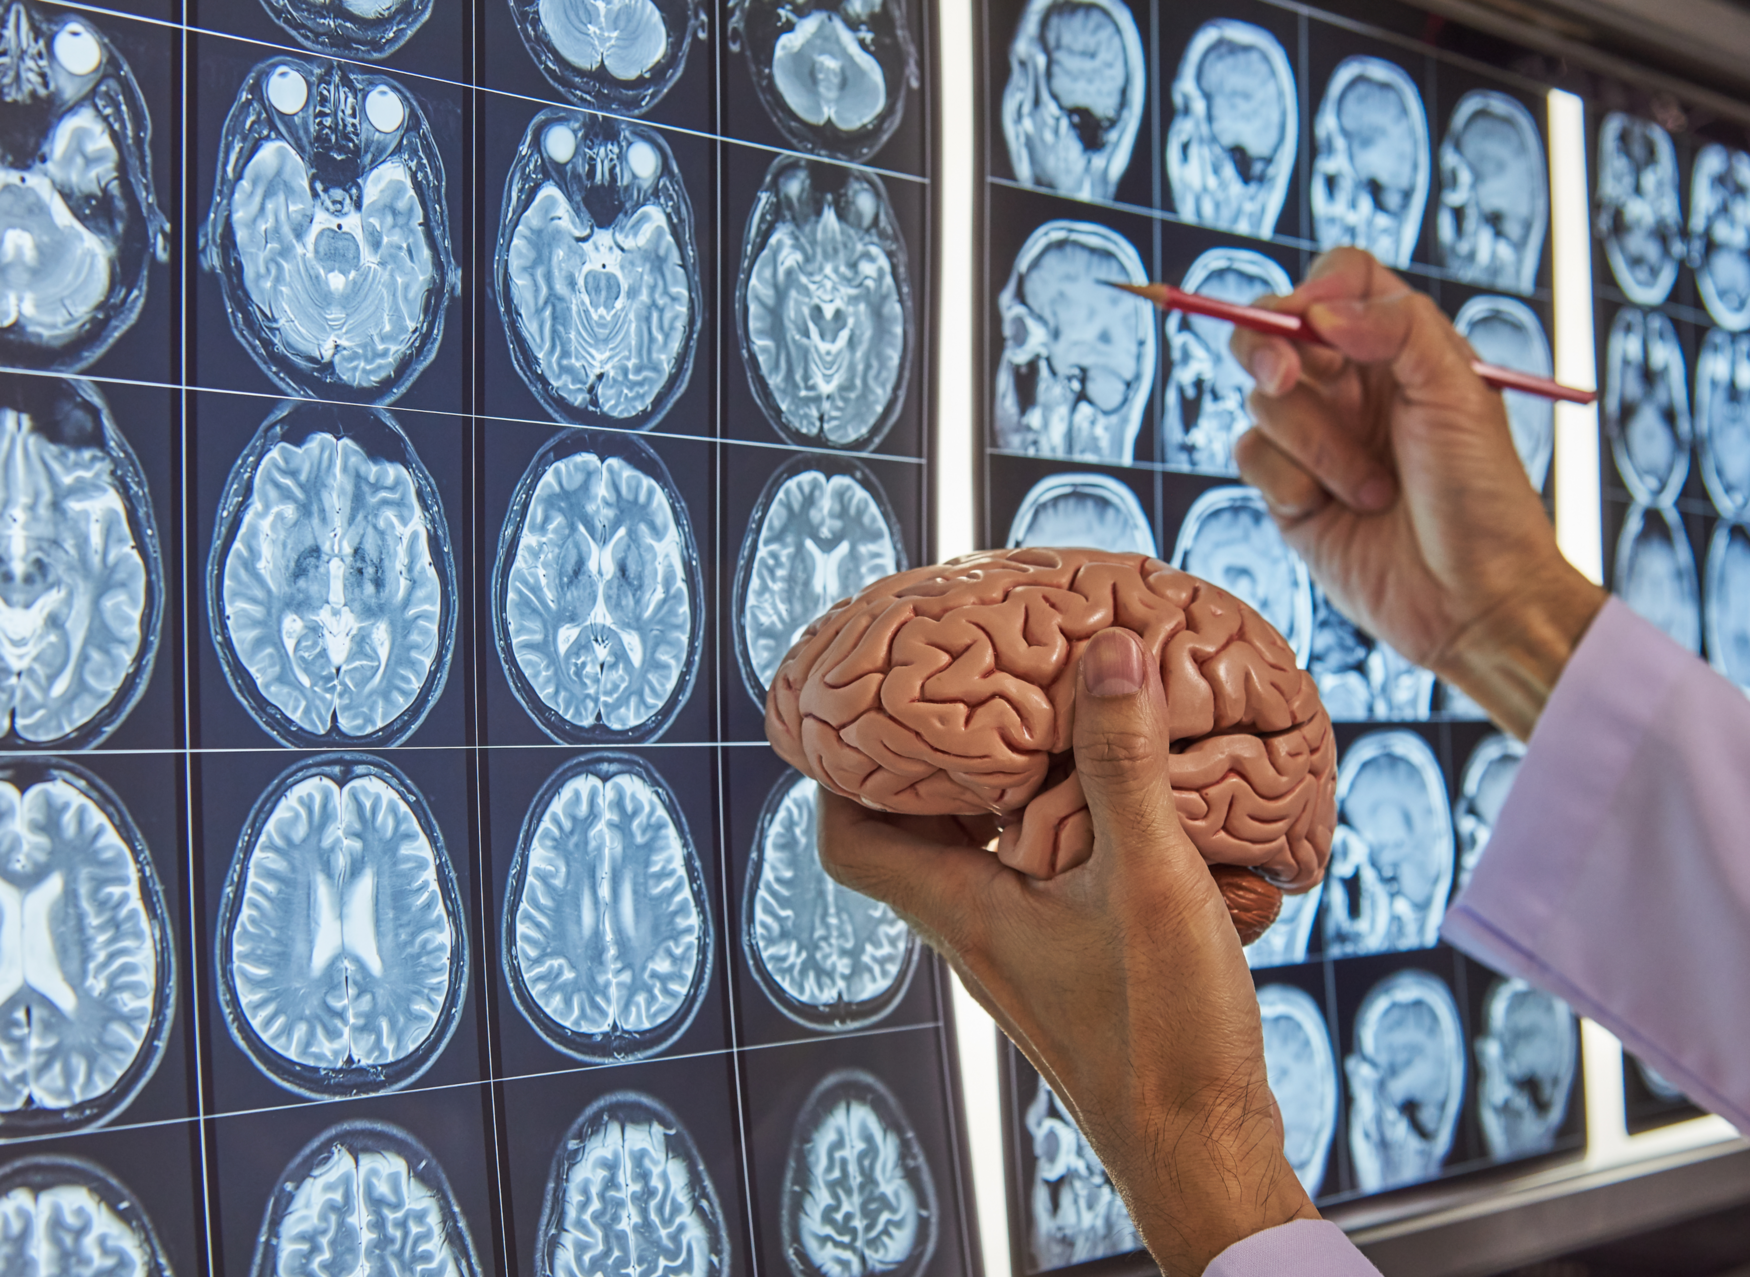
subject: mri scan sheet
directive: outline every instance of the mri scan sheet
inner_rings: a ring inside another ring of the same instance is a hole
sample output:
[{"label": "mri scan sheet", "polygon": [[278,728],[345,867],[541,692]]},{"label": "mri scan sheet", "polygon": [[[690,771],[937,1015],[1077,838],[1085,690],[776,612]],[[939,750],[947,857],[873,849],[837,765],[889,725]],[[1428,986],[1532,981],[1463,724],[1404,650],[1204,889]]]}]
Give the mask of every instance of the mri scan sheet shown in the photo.
[{"label": "mri scan sheet", "polygon": [[1256,969],[1298,964],[1307,960],[1312,937],[1319,910],[1320,891],[1316,889],[1298,895],[1284,895],[1277,920],[1263,935],[1244,950],[1249,968]]},{"label": "mri scan sheet", "polygon": [[[1457,332],[1468,340],[1478,358],[1504,367],[1546,378],[1554,376],[1553,354],[1541,320],[1531,308],[1514,298],[1485,295],[1468,299],[1453,319]],[[1514,444],[1533,488],[1541,493],[1547,479],[1554,446],[1554,403],[1546,398],[1510,389],[1503,394]]]},{"label": "mri scan sheet", "polygon": [[1338,611],[1321,588],[1312,587],[1313,632],[1307,666],[1317,682],[1324,705],[1334,722],[1371,721],[1420,721],[1430,718],[1436,681],[1432,673],[1413,664],[1388,645],[1364,633]]},{"label": "mri scan sheet", "polygon": [[1422,222],[1431,184],[1431,142],[1421,94],[1409,74],[1396,63],[1372,56],[1351,56],[1336,66],[1312,125],[1316,150],[1311,188],[1311,208],[1316,239],[1322,250],[1350,244],[1365,249],[1389,266],[1408,267],[1420,239]]},{"label": "mri scan sheet", "polygon": [[1636,505],[1627,510],[1615,552],[1614,591],[1633,609],[1691,651],[1701,652],[1702,626],[1699,584],[1694,557],[1683,520],[1675,512],[1661,507]]},{"label": "mri scan sheet", "polygon": [[[1635,500],[1662,505],[1675,499],[1688,473],[1692,429],[1684,354],[1672,322],[1662,312],[1623,307],[1612,320],[1606,347],[1606,370],[1602,414],[1620,477]],[[1717,342],[1712,348],[1717,359],[1720,352]]]},{"label": "mri scan sheet", "polygon": [[1750,695],[1750,529],[1740,523],[1719,522],[1711,538],[1707,557],[1704,624],[1707,655],[1714,666]]},{"label": "mri scan sheet", "polygon": [[1599,129],[1596,180],[1595,226],[1616,284],[1633,304],[1656,307],[1668,298],[1688,251],[1680,205],[1680,183],[1676,151],[1670,135],[1656,123],[1617,111],[1606,113]]},{"label": "mri scan sheet", "polygon": [[1499,91],[1478,89],[1466,93],[1455,105],[1440,148],[1440,204],[1435,226],[1439,263],[1455,278],[1477,286],[1528,294],[1536,287],[1549,217],[1548,171],[1541,134],[1528,108],[1516,98]]},{"label": "mri scan sheet", "polygon": [[1012,520],[1007,544],[1011,547],[1086,547],[1117,553],[1157,554],[1156,540],[1148,517],[1133,490],[1112,476],[1089,472],[1074,472],[1048,476],[1029,490]]},{"label": "mri scan sheet", "polygon": [[1493,827],[1507,798],[1526,750],[1525,743],[1496,732],[1480,741],[1466,762],[1455,807],[1454,823],[1458,849],[1458,866],[1454,897],[1466,886],[1489,841]]},{"label": "mri scan sheet", "polygon": [[397,51],[430,17],[434,0],[261,0],[268,14],[298,43],[315,52],[355,58],[382,59]]},{"label": "mri scan sheet", "polygon": [[1267,984],[1257,990],[1263,1033],[1265,1061],[1270,1089],[1277,1102],[1285,1126],[1284,1152],[1291,1167],[1309,1194],[1317,1194],[1324,1179],[1337,1124],[1338,1086],[1336,1059],[1322,1009],[1307,992],[1287,984]]},{"label": "mri scan sheet", "polygon": [[510,0],[509,9],[525,47],[554,87],[576,104],[618,114],[644,114],[667,94],[684,72],[692,46],[706,38],[708,24],[707,7],[701,0]]},{"label": "mri scan sheet", "polygon": [[1041,1077],[1022,1120],[1034,1159],[1033,1179],[1027,1187],[1032,1267],[1039,1272],[1140,1250],[1143,1245],[1123,1200],[1066,1107]]},{"label": "mri scan sheet", "polygon": [[1689,220],[1690,252],[1697,288],[1708,313],[1721,328],[1734,333],[1750,329],[1750,154],[1715,143],[1705,146],[1697,153],[1692,170]]},{"label": "mri scan sheet", "polygon": [[1344,1062],[1349,1088],[1348,1127],[1351,1160],[1358,1185],[1365,1192],[1376,1192],[1434,1178],[1450,1153],[1464,1097],[1466,1045],[1456,1003],[1442,980],[1423,970],[1408,967],[1385,977],[1368,992],[1355,1016],[1351,1051]]},{"label": "mri scan sheet", "polygon": [[1697,360],[1694,422],[1702,479],[1718,513],[1725,519],[1742,519],[1750,515],[1750,334],[1732,334],[1716,328],[1705,336]]},{"label": "mri scan sheet", "polygon": [[1310,580],[1305,564],[1284,542],[1260,494],[1251,487],[1226,486],[1207,490],[1193,505],[1182,521],[1171,564],[1214,583],[1253,607],[1281,633],[1301,662],[1305,662],[1312,637],[1312,602]]},{"label": "mri scan sheet", "polygon": [[129,1277],[172,1277],[172,1269],[151,1221],[131,1191],[103,1167],[85,1159],[56,1155],[23,1157],[0,1168],[0,1271],[25,1277],[58,1277],[62,1274],[112,1273]]},{"label": "mri scan sheet", "polygon": [[1551,1151],[1565,1119],[1578,1065],[1579,1024],[1567,1004],[1517,978],[1495,980],[1484,1001],[1484,1031],[1476,1043],[1479,1078],[1478,1111],[1486,1148],[1491,1158],[1504,1161]]}]

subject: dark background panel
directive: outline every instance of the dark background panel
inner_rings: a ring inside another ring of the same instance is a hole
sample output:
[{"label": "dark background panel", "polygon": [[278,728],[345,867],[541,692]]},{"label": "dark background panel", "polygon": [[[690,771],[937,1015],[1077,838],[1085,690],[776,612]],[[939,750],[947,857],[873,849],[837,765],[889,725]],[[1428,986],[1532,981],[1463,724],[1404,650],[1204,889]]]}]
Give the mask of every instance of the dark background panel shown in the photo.
[{"label": "dark background panel", "polygon": [[1677,1123],[1705,1116],[1705,1111],[1684,1098],[1672,1099],[1657,1093],[1648,1083],[1642,1072],[1643,1067],[1636,1057],[1624,1050],[1622,1054],[1623,1094],[1627,1129],[1631,1135],[1644,1133]]}]

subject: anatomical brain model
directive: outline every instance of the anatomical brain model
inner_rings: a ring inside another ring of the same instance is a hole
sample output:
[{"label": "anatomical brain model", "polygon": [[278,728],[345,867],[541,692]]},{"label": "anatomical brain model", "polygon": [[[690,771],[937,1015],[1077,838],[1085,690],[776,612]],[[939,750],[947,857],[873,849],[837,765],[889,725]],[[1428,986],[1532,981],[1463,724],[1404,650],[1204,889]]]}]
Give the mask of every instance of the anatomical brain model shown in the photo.
[{"label": "anatomical brain model", "polygon": [[1071,753],[1076,667],[1085,644],[1102,629],[1119,626],[1135,631],[1160,666],[1169,706],[1172,781],[1182,824],[1215,873],[1244,941],[1256,938],[1275,918],[1282,890],[1305,893],[1322,879],[1335,823],[1335,746],[1312,676],[1298,668],[1288,644],[1257,613],[1226,592],[1150,557],[1079,550],[1024,549],[987,552],[885,578],[838,605],[802,634],[773,679],[767,708],[767,733],[780,755],[833,791],[882,810],[918,814],[995,813],[1005,824],[997,846],[1006,863],[1043,878],[1085,861],[1094,835]]}]

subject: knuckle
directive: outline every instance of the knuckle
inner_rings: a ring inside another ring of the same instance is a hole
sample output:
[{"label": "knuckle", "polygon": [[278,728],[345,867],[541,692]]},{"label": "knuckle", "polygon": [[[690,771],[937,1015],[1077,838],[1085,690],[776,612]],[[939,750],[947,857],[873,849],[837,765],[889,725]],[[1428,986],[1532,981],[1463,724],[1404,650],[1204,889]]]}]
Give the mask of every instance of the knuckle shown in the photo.
[{"label": "knuckle", "polygon": [[1159,756],[1159,745],[1149,733],[1130,730],[1104,730],[1092,732],[1085,740],[1076,742],[1077,767],[1100,779],[1123,777],[1143,770],[1156,762]]}]

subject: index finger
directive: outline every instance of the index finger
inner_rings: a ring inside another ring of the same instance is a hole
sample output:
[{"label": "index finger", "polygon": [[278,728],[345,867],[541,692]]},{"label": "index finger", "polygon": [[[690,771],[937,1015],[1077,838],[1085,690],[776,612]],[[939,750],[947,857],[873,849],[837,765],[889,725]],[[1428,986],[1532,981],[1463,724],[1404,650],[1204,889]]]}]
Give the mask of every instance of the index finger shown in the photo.
[{"label": "index finger", "polygon": [[[1409,284],[1363,249],[1341,246],[1318,255],[1301,284],[1288,295],[1259,303],[1282,313],[1304,315],[1313,305],[1343,300],[1371,300],[1410,292]],[[1346,362],[1340,353],[1237,327],[1229,345],[1239,363],[1251,372],[1264,394],[1278,396],[1291,389],[1304,373],[1318,377],[1329,377]]]}]

